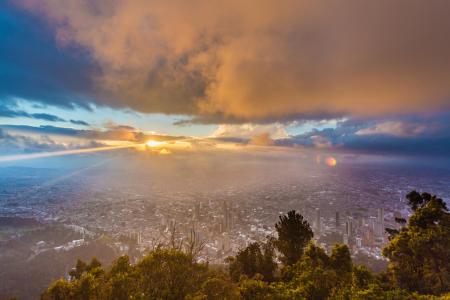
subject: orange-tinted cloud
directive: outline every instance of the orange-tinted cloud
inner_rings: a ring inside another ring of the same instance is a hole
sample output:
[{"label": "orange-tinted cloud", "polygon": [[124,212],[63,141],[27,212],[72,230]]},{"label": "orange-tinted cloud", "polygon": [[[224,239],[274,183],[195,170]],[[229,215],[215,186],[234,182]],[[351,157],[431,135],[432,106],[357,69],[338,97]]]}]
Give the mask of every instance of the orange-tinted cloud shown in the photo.
[{"label": "orange-tinted cloud", "polygon": [[274,141],[270,136],[268,133],[263,133],[253,137],[250,142],[250,144],[258,146],[270,146],[274,145]]},{"label": "orange-tinted cloud", "polygon": [[194,1],[94,0],[15,0],[23,7],[43,15],[54,25],[58,41],[63,45],[73,43],[88,49],[101,71],[95,78],[99,98],[107,105],[127,106],[139,111],[218,116],[246,121],[281,119],[294,115],[325,114],[376,115],[394,113],[412,113],[449,107],[450,87],[450,2],[438,0],[425,1],[417,0],[338,1],[288,0],[279,2],[267,0]]}]

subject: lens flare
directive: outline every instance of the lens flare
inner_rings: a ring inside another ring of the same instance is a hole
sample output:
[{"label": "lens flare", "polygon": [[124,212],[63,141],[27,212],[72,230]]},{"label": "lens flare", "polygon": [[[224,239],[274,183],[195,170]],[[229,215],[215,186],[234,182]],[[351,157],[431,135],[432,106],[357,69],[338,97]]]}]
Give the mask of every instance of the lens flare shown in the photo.
[{"label": "lens flare", "polygon": [[329,167],[333,167],[337,165],[337,160],[333,157],[329,156],[331,157],[327,157],[325,161],[325,162]]}]

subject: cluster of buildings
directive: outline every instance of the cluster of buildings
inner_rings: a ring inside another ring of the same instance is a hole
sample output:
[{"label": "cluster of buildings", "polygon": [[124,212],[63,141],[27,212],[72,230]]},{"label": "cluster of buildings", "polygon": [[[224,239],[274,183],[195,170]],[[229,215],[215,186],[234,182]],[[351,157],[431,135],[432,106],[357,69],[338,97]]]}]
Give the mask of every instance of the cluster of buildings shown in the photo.
[{"label": "cluster of buildings", "polygon": [[[199,259],[213,263],[223,263],[224,259],[254,241],[264,241],[270,236],[276,236],[275,224],[279,216],[291,210],[297,210],[305,217],[313,229],[315,241],[329,251],[335,243],[346,243],[354,255],[361,254],[377,259],[382,259],[381,250],[388,240],[385,227],[396,228],[395,217],[407,217],[409,213],[404,199],[406,194],[417,186],[421,186],[428,191],[443,195],[450,194],[449,186],[443,181],[425,178],[421,181],[397,174],[370,172],[360,169],[343,175],[338,173],[306,174],[301,177],[282,178],[265,182],[263,178],[252,184],[225,185],[218,189],[169,189],[143,182],[141,186],[131,185],[125,181],[115,184],[93,185],[90,178],[74,178],[34,191],[35,187],[30,187],[28,193],[16,194],[1,186],[4,197],[0,203],[0,214],[24,215],[45,221],[62,223],[72,230],[80,233],[84,240],[61,246],[61,250],[104,235],[119,252],[138,256],[161,245],[183,247],[193,239],[200,245]],[[20,202],[21,195],[26,195],[26,201]],[[22,192],[27,189],[21,187]]]},{"label": "cluster of buildings", "polygon": [[[339,242],[347,245],[353,253],[361,252],[376,259],[382,259],[381,254],[381,250],[389,238],[384,228],[389,227],[397,228],[399,226],[390,218],[392,214],[386,215],[383,206],[374,210],[368,211],[367,214],[358,216],[350,214],[342,216],[340,212],[336,211],[334,217],[325,218],[321,216],[321,208],[316,208],[314,212],[314,218],[313,227],[316,240],[322,244],[326,249],[331,250],[333,242]],[[387,216],[389,222],[384,222]],[[330,240],[329,236],[334,237]],[[394,215],[398,216],[398,213]]]}]

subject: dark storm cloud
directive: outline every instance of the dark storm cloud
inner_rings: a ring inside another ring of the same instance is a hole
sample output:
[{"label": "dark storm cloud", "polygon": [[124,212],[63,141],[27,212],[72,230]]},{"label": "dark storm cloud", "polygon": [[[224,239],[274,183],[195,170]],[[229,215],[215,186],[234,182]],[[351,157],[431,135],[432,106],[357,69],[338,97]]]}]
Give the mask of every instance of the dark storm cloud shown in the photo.
[{"label": "dark storm cloud", "polygon": [[92,75],[95,71],[95,66],[90,60],[85,50],[79,47],[60,48],[56,43],[54,35],[45,23],[33,16],[17,9],[17,7],[12,5],[12,1],[0,1],[0,103],[12,97],[17,97],[49,104],[67,107],[81,106],[88,108],[93,96],[91,81]]},{"label": "dark storm cloud", "polygon": [[[450,2],[439,0],[423,1],[419,0],[337,1],[288,0],[279,2],[254,0],[217,2],[202,0],[191,3],[183,0],[163,1],[93,0],[14,0],[17,5],[45,19],[56,35],[57,47],[44,25],[31,17],[8,8],[2,15],[3,33],[14,31],[6,40],[3,57],[3,94],[21,94],[58,104],[85,103],[90,101],[111,106],[128,107],[138,111],[191,115],[193,120],[179,123],[252,122],[282,121],[293,116],[322,114],[356,116],[381,116],[387,114],[410,114],[449,109],[450,96],[450,25]],[[84,95],[92,96],[86,101]]]}]

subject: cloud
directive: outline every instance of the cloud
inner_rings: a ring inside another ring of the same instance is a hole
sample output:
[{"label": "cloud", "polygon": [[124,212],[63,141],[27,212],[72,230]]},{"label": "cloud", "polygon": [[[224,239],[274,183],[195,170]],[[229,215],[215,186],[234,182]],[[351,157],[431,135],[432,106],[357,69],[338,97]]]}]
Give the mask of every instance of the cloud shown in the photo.
[{"label": "cloud", "polygon": [[91,101],[95,101],[95,90],[93,86],[92,77],[97,69],[96,64],[92,62],[84,47],[70,46],[61,49],[55,42],[54,31],[37,17],[19,9],[14,5],[14,1],[0,1],[0,35],[2,39],[0,50],[0,98],[2,102],[12,98],[19,98],[38,101],[44,104],[56,105],[71,108],[81,106],[89,109]]},{"label": "cloud", "polygon": [[53,122],[65,122],[67,121],[57,116],[45,113],[34,113],[29,115],[31,116],[29,117],[36,119],[48,121]]},{"label": "cloud", "polygon": [[31,152],[36,152],[57,150],[61,150],[65,149],[65,147],[55,142],[46,136],[42,136],[38,139],[26,136],[18,135],[17,136],[8,134],[4,130],[0,129],[0,154],[15,154],[18,152],[24,152],[22,153]]},{"label": "cloud", "polygon": [[185,139],[188,137],[181,136],[149,134],[140,131],[130,126],[118,125],[112,125],[112,122],[107,129],[78,129],[45,125],[38,126],[18,125],[0,125],[0,128],[9,132],[16,132],[25,136],[30,134],[48,136],[62,136],[96,141],[107,140],[113,141],[144,142],[148,140],[163,141],[171,142]]},{"label": "cloud", "polygon": [[80,120],[70,120],[70,124],[71,123],[75,125],[87,126],[91,125],[90,124],[84,121]]},{"label": "cloud", "polygon": [[423,133],[426,129],[426,125],[424,124],[406,122],[398,121],[388,121],[377,124],[372,127],[362,129],[356,132],[357,135],[390,135],[402,137],[413,136]]},{"label": "cloud", "polygon": [[52,114],[44,113],[29,113],[23,110],[18,109],[16,101],[9,100],[5,100],[0,106],[0,117],[7,118],[27,118],[45,121],[52,122],[69,122],[75,125],[90,126],[87,122],[80,120],[70,120],[68,121],[62,118]]},{"label": "cloud", "polygon": [[181,119],[174,122],[174,125],[183,126],[197,124],[244,124],[250,121],[254,124],[263,124],[284,123],[288,123],[302,121],[300,122],[317,121],[326,121],[334,119],[338,117],[343,117],[345,114],[328,113],[314,113],[302,114],[298,113],[287,115],[282,118],[276,117],[274,116],[261,119],[254,119],[250,120],[247,118],[225,115],[218,113],[203,115],[198,115],[186,118]]},{"label": "cloud", "polygon": [[311,135],[310,138],[313,145],[318,148],[331,148],[332,146],[332,142],[325,137],[320,135]]},{"label": "cloud", "polygon": [[68,142],[58,142],[57,140],[53,139],[47,135],[33,136],[29,136],[21,134],[12,134],[0,128],[0,155],[13,155],[21,153],[23,154],[30,153],[58,151],[74,149],[90,148],[106,146],[105,144],[97,141],[89,140],[84,140]]},{"label": "cloud", "polygon": [[[44,17],[55,31],[59,46],[69,51],[75,48],[86,49],[96,72],[84,72],[91,80],[75,78],[79,85],[72,85],[70,90],[80,89],[79,94],[91,94],[97,103],[113,106],[129,107],[137,111],[192,115],[199,122],[217,119],[253,122],[280,121],[297,116],[324,114],[335,116],[349,115],[361,117],[403,113],[408,114],[448,109],[450,104],[450,38],[450,5],[447,1],[433,0],[427,2],[412,0],[344,1],[289,0],[280,2],[255,0],[216,2],[202,0],[187,2],[183,0],[170,1],[86,0],[14,0],[20,7]],[[90,91],[88,82],[94,84],[95,92]],[[55,73],[69,74],[59,68]]]},{"label": "cloud", "polygon": [[[106,123],[104,129],[78,129],[52,126],[0,125],[0,128],[17,136],[30,137],[30,145],[37,136],[47,136],[57,141],[59,136],[87,142],[77,142],[80,144],[92,141],[104,142],[109,141],[122,141],[138,143],[144,143],[150,140],[164,142],[169,145],[179,146],[189,150],[222,149],[233,149],[238,150],[253,149],[247,145],[268,146],[275,150],[282,150],[288,148],[302,148],[344,153],[393,154],[400,155],[447,156],[450,151],[450,113],[446,112],[419,117],[413,115],[378,119],[346,119],[337,121],[334,126],[321,129],[314,128],[304,133],[296,135],[289,135],[281,123],[265,124],[221,125],[215,133],[209,137],[203,138],[196,138],[185,136],[178,136],[150,134],[129,126],[112,123]],[[37,149],[49,143],[43,143],[40,147],[39,144],[32,146]]]},{"label": "cloud", "polygon": [[1,104],[0,105],[0,117],[9,118],[19,118],[17,117],[29,118],[53,122],[65,122],[67,121],[55,115],[44,113],[28,113],[24,111],[11,108],[9,105]]},{"label": "cloud", "polygon": [[327,128],[322,130],[314,129],[306,133],[276,140],[275,145],[281,146],[294,147],[299,146],[309,148],[326,148],[333,151],[396,154],[402,155],[405,154],[422,155],[426,156],[434,155],[447,156],[450,151],[450,117],[449,113],[441,113],[422,117],[412,116],[398,117],[394,120],[385,119],[357,120],[348,120],[339,122],[335,128]]},{"label": "cloud", "polygon": [[253,137],[250,141],[251,146],[252,145],[261,146],[270,146],[274,145],[274,140],[271,138],[269,133],[263,133]]},{"label": "cloud", "polygon": [[245,123],[247,124],[233,125],[225,124],[219,125],[217,129],[213,133],[211,137],[220,138],[230,137],[237,138],[241,138],[250,139],[256,136],[259,136],[263,134],[267,134],[273,138],[277,139],[289,137],[283,124],[278,123],[261,125],[262,124],[257,124]]}]

